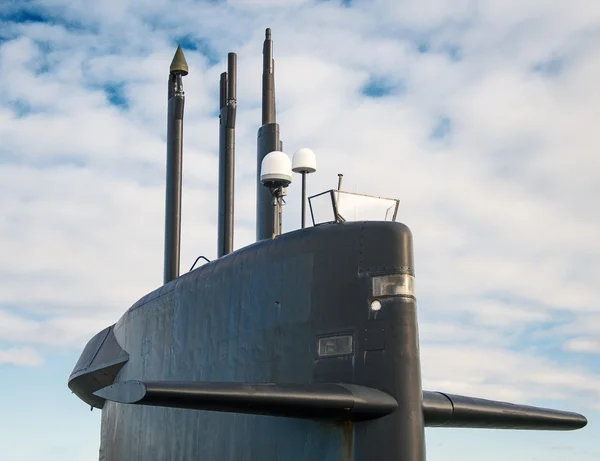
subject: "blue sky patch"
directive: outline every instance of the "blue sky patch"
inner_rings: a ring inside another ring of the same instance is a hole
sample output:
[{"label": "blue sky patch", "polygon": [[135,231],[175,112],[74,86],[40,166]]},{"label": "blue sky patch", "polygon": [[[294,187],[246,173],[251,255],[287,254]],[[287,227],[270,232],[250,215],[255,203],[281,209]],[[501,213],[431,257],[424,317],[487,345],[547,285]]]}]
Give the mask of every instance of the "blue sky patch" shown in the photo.
[{"label": "blue sky patch", "polygon": [[379,98],[400,93],[404,88],[400,83],[394,82],[384,77],[372,76],[361,89],[361,94],[373,98]]},{"label": "blue sky patch", "polygon": [[[25,308],[24,309],[22,305],[13,303],[9,303],[5,304],[0,304],[0,312],[4,312],[12,316],[18,317],[22,319],[27,321],[42,322],[49,319],[53,317],[52,314],[41,312],[32,311]],[[43,277],[43,273],[36,271],[30,277]],[[4,271],[0,272],[0,276],[6,277],[11,275],[6,273],[8,272]],[[0,343],[0,347],[2,346]]]},{"label": "blue sky patch", "polygon": [[35,74],[38,75],[49,72],[51,69],[51,61],[49,58],[50,53],[55,49],[52,43],[48,41],[35,41],[36,44],[40,51],[39,56],[33,63]]},{"label": "blue sky patch", "polygon": [[420,41],[416,43],[416,45],[417,51],[422,54],[428,53],[430,51],[431,47],[429,43],[425,41]]},{"label": "blue sky patch", "polygon": [[83,32],[90,32],[93,28],[83,23],[54,14],[48,14],[45,8],[37,6],[31,1],[22,0],[14,3],[20,7],[14,8],[6,7],[3,12],[0,8],[0,22],[5,21],[9,23],[20,24],[48,24],[63,27],[66,31]]},{"label": "blue sky patch", "polygon": [[207,39],[203,38],[196,38],[189,34],[175,38],[175,43],[181,46],[185,54],[186,51],[196,51],[203,55],[207,60],[208,66],[213,66],[219,63],[222,57],[220,53],[215,50]]},{"label": "blue sky patch", "polygon": [[457,44],[453,44],[449,43],[442,46],[442,51],[449,57],[451,61],[459,61],[463,58],[462,52],[462,48]]},{"label": "blue sky patch", "polygon": [[444,115],[439,117],[436,123],[430,133],[429,137],[434,140],[438,140],[446,138],[452,133],[452,120],[448,116]]},{"label": "blue sky patch", "polygon": [[537,73],[547,76],[555,76],[561,73],[564,68],[564,62],[562,58],[557,57],[554,57],[538,62],[533,65],[532,70]]},{"label": "blue sky patch", "polygon": [[422,38],[414,40],[414,47],[419,54],[437,53],[446,55],[451,61],[460,61],[462,58],[462,50],[461,46],[455,43],[448,43],[438,44],[432,45],[430,41]]},{"label": "blue sky patch", "polygon": [[0,14],[0,20],[4,20],[9,22],[22,23],[42,23],[47,22],[47,18],[40,13],[32,10],[18,10],[8,13]]},{"label": "blue sky patch", "polygon": [[182,47],[184,51],[187,50],[197,51],[198,49],[197,41],[190,35],[189,34],[177,38],[176,37],[175,42]]},{"label": "blue sky patch", "polygon": [[125,85],[122,83],[113,83],[104,87],[104,91],[106,95],[108,102],[112,105],[124,109],[128,109],[128,103],[125,92]]},{"label": "blue sky patch", "polygon": [[16,99],[18,100],[8,101],[7,105],[11,111],[15,114],[16,118],[22,118],[30,114],[32,110],[30,105],[25,101],[21,99]]},{"label": "blue sky patch", "polygon": [[48,169],[56,167],[58,165],[67,165],[72,166],[78,168],[82,168],[88,165],[86,159],[81,156],[69,155],[64,155],[62,156],[58,156],[50,157],[46,159],[36,162],[36,167],[43,169]]},{"label": "blue sky patch", "polygon": [[27,165],[36,169],[41,170],[52,169],[58,166],[71,166],[77,168],[82,168],[87,166],[87,161],[80,156],[67,155],[61,156],[55,156],[39,157],[34,159],[16,154],[12,154],[0,153],[0,164]]},{"label": "blue sky patch", "polygon": [[[337,0],[337,3],[343,8],[348,8],[352,6],[352,4],[353,0]],[[331,0],[316,0],[316,3],[327,3],[331,2]]]}]

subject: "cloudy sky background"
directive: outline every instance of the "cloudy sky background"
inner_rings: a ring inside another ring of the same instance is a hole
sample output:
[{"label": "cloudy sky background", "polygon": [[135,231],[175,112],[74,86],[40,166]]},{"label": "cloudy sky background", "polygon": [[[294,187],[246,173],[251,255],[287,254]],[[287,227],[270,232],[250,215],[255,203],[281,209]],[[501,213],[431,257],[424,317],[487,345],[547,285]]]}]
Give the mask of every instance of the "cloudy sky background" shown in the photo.
[{"label": "cloudy sky background", "polygon": [[[182,271],[200,254],[216,257],[218,109],[218,76],[226,67],[226,52],[237,51],[239,65],[236,170],[236,249],[254,241],[255,136],[260,123],[261,52],[265,26],[273,28],[278,118],[286,152],[308,145],[318,154],[319,171],[310,177],[309,194],[334,187],[341,171],[346,190],[400,198],[399,220],[409,225],[414,232],[424,379],[424,388],[580,411],[591,419],[587,429],[572,433],[427,430],[428,460],[598,460],[596,437],[600,427],[600,147],[600,3],[593,0],[327,1],[242,0],[210,2],[39,0],[0,3],[0,457],[6,461],[35,460],[90,461],[98,458],[99,416],[69,392],[65,382],[84,344],[97,331],[115,322],[133,302],[162,283],[167,70],[178,42],[183,46],[191,73],[185,78],[184,171]],[[299,225],[299,188],[290,187],[283,227],[289,231]]]}]

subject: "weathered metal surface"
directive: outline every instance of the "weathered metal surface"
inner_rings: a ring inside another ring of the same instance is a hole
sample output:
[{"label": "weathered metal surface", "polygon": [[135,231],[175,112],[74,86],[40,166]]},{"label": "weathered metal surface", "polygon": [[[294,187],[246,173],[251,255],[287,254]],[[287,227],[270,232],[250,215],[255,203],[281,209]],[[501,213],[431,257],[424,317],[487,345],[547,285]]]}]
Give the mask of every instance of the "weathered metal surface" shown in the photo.
[{"label": "weathered metal surface", "polygon": [[115,383],[94,393],[100,397],[117,403],[227,412],[310,419],[324,421],[362,421],[379,418],[391,413],[397,408],[397,402],[389,395],[378,390],[356,385],[323,383],[297,384],[218,382],[176,381],[144,382],[134,380]]},{"label": "weathered metal surface", "polygon": [[[129,405],[106,402],[102,413],[102,453],[106,460],[166,459],[307,460],[371,459],[374,447],[388,446],[378,458],[382,460],[415,459],[405,456],[422,453],[421,391],[416,334],[410,331],[416,321],[414,300],[387,300],[378,314],[386,327],[386,350],[365,352],[360,332],[368,326],[372,271],[399,271],[412,266],[409,230],[399,223],[351,223],[321,226],[291,233],[244,248],[187,274],[146,296],[132,307],[115,326],[116,338],[131,358],[118,377],[118,382],[130,380],[310,383],[342,382],[380,389],[395,398],[403,412],[395,412],[376,421],[361,423],[329,423],[261,416]],[[327,334],[350,332],[354,337],[354,355],[317,359],[317,337]],[[390,441],[381,431],[396,433],[404,442]],[[411,435],[408,444],[402,433]],[[416,377],[406,382],[407,373]],[[407,354],[406,344],[413,346]]]},{"label": "weathered metal surface", "polygon": [[515,404],[436,392],[423,391],[423,408],[425,425],[431,427],[493,428],[498,429],[574,430],[584,427],[587,423],[586,418],[579,414],[575,413]]},{"label": "weathered metal surface", "polygon": [[129,356],[120,346],[116,340],[111,326],[101,331],[90,340],[84,349],[68,380],[69,388],[81,399],[93,407],[102,408],[104,404],[104,399],[95,396],[94,392],[113,383],[118,373],[127,361]]}]

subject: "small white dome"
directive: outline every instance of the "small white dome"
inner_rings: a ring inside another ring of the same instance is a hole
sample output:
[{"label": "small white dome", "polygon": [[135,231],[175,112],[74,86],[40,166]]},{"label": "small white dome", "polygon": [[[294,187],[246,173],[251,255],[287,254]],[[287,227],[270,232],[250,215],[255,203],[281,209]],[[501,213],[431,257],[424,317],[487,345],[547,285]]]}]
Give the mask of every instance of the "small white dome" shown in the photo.
[{"label": "small white dome", "polygon": [[264,157],[261,163],[261,181],[263,185],[270,187],[287,187],[292,181],[292,166],[289,157],[284,153],[280,151],[272,151]]},{"label": "small white dome", "polygon": [[299,148],[293,156],[293,160],[292,171],[299,173],[314,173],[316,170],[316,158],[315,154],[311,149],[305,148]]}]

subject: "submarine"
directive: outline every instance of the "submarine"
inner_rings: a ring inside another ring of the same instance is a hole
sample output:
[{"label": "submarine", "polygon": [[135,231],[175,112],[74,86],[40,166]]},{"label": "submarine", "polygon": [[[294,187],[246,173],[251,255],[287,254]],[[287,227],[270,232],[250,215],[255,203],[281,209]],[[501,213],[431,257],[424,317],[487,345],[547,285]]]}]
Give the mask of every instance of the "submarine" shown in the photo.
[{"label": "submarine", "polygon": [[[180,275],[180,246],[184,102],[183,78],[190,72],[181,47],[177,48],[168,77],[164,284],[137,301],[113,324],[91,337],[68,379],[69,389],[88,405],[101,410],[100,461],[164,460],[359,461],[426,461],[424,427],[567,431],[583,428],[588,421],[580,414],[422,389],[412,233],[407,225],[396,221],[399,200],[344,192],[339,181],[337,188],[306,198],[306,177],[316,171],[316,157],[310,149],[300,148],[291,159],[284,153],[275,108],[273,40],[267,28],[263,47],[262,122],[257,138],[256,213],[256,242],[233,252],[237,54],[228,53],[227,70],[220,75],[219,130],[218,258]],[[294,172],[302,176],[302,228],[282,234],[283,204]],[[305,226],[309,210],[313,226]]]}]

